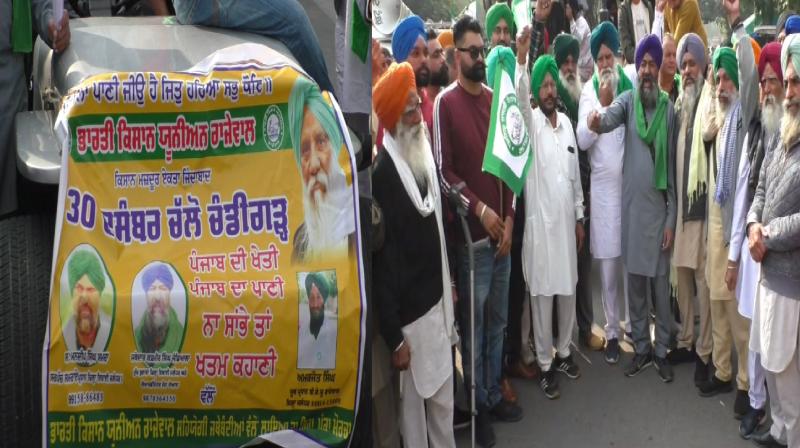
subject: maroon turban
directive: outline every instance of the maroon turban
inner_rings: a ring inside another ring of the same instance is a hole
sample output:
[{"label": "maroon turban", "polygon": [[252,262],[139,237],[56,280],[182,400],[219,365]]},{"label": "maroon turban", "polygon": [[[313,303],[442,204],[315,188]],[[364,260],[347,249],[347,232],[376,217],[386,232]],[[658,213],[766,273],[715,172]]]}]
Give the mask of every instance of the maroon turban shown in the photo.
[{"label": "maroon turban", "polygon": [[777,42],[772,42],[764,46],[761,52],[758,62],[758,71],[760,79],[762,77],[767,64],[769,64],[775,72],[781,83],[783,83],[783,75],[781,67],[781,44]]}]

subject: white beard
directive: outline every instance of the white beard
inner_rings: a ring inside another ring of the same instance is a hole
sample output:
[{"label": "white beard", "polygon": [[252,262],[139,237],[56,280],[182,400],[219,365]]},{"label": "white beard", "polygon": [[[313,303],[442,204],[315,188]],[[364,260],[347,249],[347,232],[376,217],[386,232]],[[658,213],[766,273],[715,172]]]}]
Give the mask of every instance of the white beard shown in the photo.
[{"label": "white beard", "polygon": [[566,89],[572,98],[576,103],[579,101],[582,89],[582,86],[579,77],[576,75],[572,75],[572,80],[570,80],[559,71],[559,78],[562,84]]},{"label": "white beard", "polygon": [[728,101],[727,103],[720,101],[720,98],[717,98],[716,119],[717,124],[720,130],[723,128],[726,117],[727,118],[728,114],[732,108],[731,106],[739,99],[738,91],[732,94],[726,94]]},{"label": "white beard", "polygon": [[602,87],[603,84],[610,84],[611,90],[616,93],[619,81],[619,77],[616,68],[608,68],[598,72],[599,83]]},{"label": "white beard", "polygon": [[762,106],[762,125],[767,133],[768,134],[772,134],[779,130],[781,125],[781,121],[784,114],[782,105],[775,99],[774,95],[770,95],[766,98],[766,102]]},{"label": "white beard", "polygon": [[[784,147],[788,152],[790,145],[797,141],[798,137],[800,137],[800,112],[795,112],[795,115],[788,111],[786,106],[789,104],[789,100],[784,100],[784,112],[781,121],[781,140]],[[796,103],[800,103],[800,101],[795,100]]]},{"label": "white beard", "polygon": [[[343,238],[332,228],[337,224],[343,204],[336,200],[338,195],[347,194],[346,178],[335,156],[330,163],[330,172],[326,173],[321,170],[303,186],[303,205],[305,217],[306,243],[306,259],[313,259],[322,254],[328,254],[333,250],[347,249],[347,238]],[[317,181],[326,187],[325,193],[316,189],[312,198],[310,194],[310,189]]]},{"label": "white beard", "polygon": [[430,144],[428,140],[425,123],[421,121],[418,125],[408,126],[401,122],[398,122],[395,137],[400,155],[406,162],[411,170],[418,185],[426,185],[428,181],[428,175],[430,167],[428,165],[428,155],[431,151]]}]

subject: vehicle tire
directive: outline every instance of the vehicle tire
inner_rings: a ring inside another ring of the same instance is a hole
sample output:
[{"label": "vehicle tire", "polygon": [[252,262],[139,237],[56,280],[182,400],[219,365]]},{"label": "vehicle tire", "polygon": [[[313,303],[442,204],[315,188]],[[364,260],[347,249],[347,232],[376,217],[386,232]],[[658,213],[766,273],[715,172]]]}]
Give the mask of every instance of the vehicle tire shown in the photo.
[{"label": "vehicle tire", "polygon": [[0,431],[3,435],[2,446],[17,447],[41,446],[42,421],[42,376],[42,352],[48,314],[51,265],[53,251],[54,213],[44,214],[24,214],[0,219],[0,372]]}]

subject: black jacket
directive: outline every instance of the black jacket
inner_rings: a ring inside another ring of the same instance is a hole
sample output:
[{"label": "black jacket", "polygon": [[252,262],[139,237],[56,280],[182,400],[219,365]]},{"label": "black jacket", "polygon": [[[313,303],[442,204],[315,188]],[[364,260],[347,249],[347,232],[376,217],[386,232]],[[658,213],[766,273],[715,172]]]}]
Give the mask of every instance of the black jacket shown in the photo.
[{"label": "black jacket", "polygon": [[[425,314],[443,298],[442,263],[438,228],[434,212],[426,217],[422,217],[408,196],[392,159],[385,150],[378,154],[373,175],[373,197],[382,208],[385,231],[383,246],[375,253],[373,265],[373,289],[379,329],[390,350],[394,350],[403,339],[401,329]],[[422,191],[424,197],[427,191]]]}]

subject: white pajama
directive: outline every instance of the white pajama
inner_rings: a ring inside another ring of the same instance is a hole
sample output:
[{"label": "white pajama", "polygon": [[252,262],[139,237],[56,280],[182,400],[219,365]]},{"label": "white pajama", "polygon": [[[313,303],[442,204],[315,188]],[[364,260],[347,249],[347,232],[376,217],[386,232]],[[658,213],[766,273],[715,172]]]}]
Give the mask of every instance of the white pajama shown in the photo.
[{"label": "white pajama", "polygon": [[772,420],[772,424],[770,428],[770,432],[773,438],[780,443],[786,445],[787,443],[787,431],[781,402],[780,395],[776,393],[777,389],[776,378],[776,374],[765,370],[766,376],[767,386],[770,396],[770,415]]},{"label": "white pajama", "polygon": [[[775,375],[776,394],[780,397],[782,415],[787,435],[787,440],[789,448],[800,448],[800,355],[795,347],[795,352],[793,357],[788,366],[782,371]],[[800,346],[800,340],[797,345]]]},{"label": "white pajama", "polygon": [[[605,331],[606,339],[619,339],[622,335],[618,301],[619,293],[618,282],[622,265],[621,256],[616,258],[596,259],[600,266],[602,295],[602,299],[606,320]],[[627,312],[625,318],[627,323],[628,318]],[[625,307],[627,311],[627,302]]]},{"label": "white pajama", "polygon": [[552,324],[553,302],[557,301],[558,313],[558,336],[555,347],[559,357],[564,358],[570,355],[570,344],[576,317],[575,294],[567,296],[558,296],[554,300],[554,296],[532,296],[533,314],[534,338],[538,364],[543,372],[550,369],[553,359],[553,346]]},{"label": "white pajama", "polygon": [[[778,419],[782,420],[789,448],[800,448],[800,352],[800,301],[783,296],[765,287],[763,281],[759,282],[754,311],[750,341],[750,348],[759,351],[761,363],[768,373],[768,380],[775,385],[769,388],[771,399],[780,401]],[[780,428],[773,427],[771,431],[780,432]],[[777,438],[774,432],[773,437]]]},{"label": "white pajama", "polygon": [[767,398],[766,381],[766,370],[761,365],[760,356],[756,351],[748,350],[748,376],[750,381],[749,390],[750,406],[755,409],[763,409]]},{"label": "white pajama", "polygon": [[452,374],[446,381],[429,399],[423,399],[419,394],[415,386],[412,374],[408,370],[400,372],[401,390],[401,397],[400,410],[401,420],[400,425],[405,447],[455,447],[453,427],[454,399]]}]

